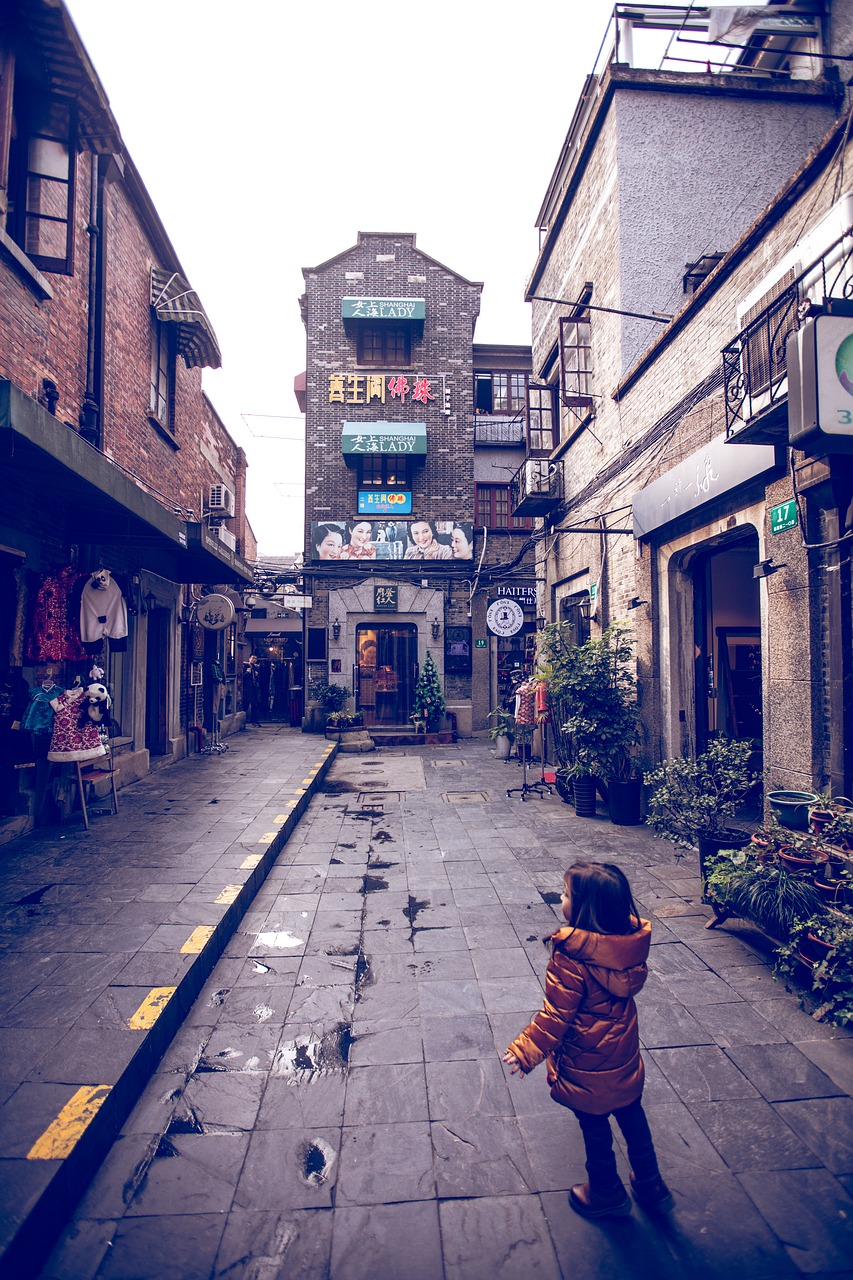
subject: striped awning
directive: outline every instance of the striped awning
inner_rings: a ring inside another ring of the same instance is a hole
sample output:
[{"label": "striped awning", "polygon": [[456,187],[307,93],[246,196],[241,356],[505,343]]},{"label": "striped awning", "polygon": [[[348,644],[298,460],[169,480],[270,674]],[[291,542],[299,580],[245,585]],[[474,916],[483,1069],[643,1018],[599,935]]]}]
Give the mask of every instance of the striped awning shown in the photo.
[{"label": "striped awning", "polygon": [[221,354],[214,331],[197,295],[179,273],[155,267],[151,271],[151,304],[160,322],[175,323],[178,327],[177,346],[188,368],[201,367],[220,368],[222,363]]}]

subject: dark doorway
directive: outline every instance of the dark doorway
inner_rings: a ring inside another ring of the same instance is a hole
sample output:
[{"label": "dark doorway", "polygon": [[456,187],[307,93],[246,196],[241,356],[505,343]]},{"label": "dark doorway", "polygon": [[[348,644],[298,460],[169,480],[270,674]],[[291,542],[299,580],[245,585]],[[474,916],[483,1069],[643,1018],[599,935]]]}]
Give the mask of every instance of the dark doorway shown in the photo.
[{"label": "dark doorway", "polygon": [[711,739],[720,736],[753,741],[756,752],[761,752],[763,732],[759,580],[751,575],[758,558],[758,539],[754,532],[741,540],[710,550],[696,560],[693,567],[694,591],[697,750],[703,751]]},{"label": "dark doorway", "polygon": [[360,626],[357,630],[356,645],[355,685],[357,693],[357,708],[363,712],[366,725],[400,725],[408,723],[412,710],[414,687],[418,676],[417,653],[417,629],[413,624]]},{"label": "dark doorway", "polygon": [[167,754],[171,748],[168,736],[168,683],[170,667],[170,652],[169,635],[170,613],[168,608],[155,607],[149,610],[147,617],[146,692],[145,744],[151,756]]}]

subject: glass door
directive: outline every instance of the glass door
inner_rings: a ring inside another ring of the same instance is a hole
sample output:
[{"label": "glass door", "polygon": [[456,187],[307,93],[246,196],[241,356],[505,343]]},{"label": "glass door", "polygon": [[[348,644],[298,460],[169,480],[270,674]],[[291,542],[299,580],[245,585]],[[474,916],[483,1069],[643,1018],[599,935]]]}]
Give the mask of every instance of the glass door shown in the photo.
[{"label": "glass door", "polygon": [[358,628],[356,645],[357,705],[364,715],[366,725],[387,726],[408,724],[412,709],[414,689],[418,674],[417,657],[417,629],[413,624],[363,626]]}]

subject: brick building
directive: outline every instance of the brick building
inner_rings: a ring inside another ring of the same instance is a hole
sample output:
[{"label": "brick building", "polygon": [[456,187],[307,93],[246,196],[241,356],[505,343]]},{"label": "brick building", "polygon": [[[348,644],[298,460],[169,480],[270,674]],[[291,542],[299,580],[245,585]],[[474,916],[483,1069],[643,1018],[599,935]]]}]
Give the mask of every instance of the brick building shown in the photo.
[{"label": "brick building", "polygon": [[[473,341],[482,288],[422,253],[411,234],[360,233],[355,246],[304,273],[306,286],[301,303],[307,342],[307,372],[297,380],[306,411],[306,510],[305,591],[313,600],[306,628],[308,727],[320,727],[311,710],[311,691],[321,680],[345,685],[353,691],[353,704],[376,731],[409,728],[416,675],[428,650],[437,664],[447,703],[463,734],[483,728],[515,665],[524,662],[524,636],[535,628],[535,596],[525,517],[513,518],[509,509],[509,481],[523,455],[523,416],[530,356],[528,347],[476,346]],[[486,613],[492,598],[517,596],[520,628],[504,641],[487,628]]]},{"label": "brick building", "polygon": [[[850,790],[853,683],[849,541],[852,491],[848,440],[813,434],[806,444],[788,433],[803,414],[790,412],[786,341],[810,312],[843,311],[850,291],[853,203],[847,189],[849,116],[832,56],[850,53],[850,5],[798,4],[794,12],[726,34],[723,16],[631,7],[611,28],[601,61],[588,80],[542,206],[540,252],[527,289],[533,304],[533,376],[528,457],[514,480],[514,510],[535,514],[542,535],[543,610],[550,621],[582,619],[593,635],[616,619],[635,627],[647,766],[662,757],[700,751],[714,734],[750,739],[769,770],[769,786]],[[631,65],[635,28],[657,28],[719,43],[681,45],[655,70]],[[702,71],[674,60],[701,59]]]},{"label": "brick building", "polygon": [[[221,364],[217,339],[129,155],[100,84],[64,7],[46,0],[16,0],[3,6],[0,35],[0,448],[4,498],[0,519],[0,732],[2,736],[0,839],[27,829],[37,817],[54,816],[57,774],[44,758],[50,737],[16,728],[27,708],[27,692],[48,679],[67,687],[99,664],[113,699],[113,752],[121,784],[179,756],[199,739],[188,730],[204,723],[212,730],[214,701],[236,723],[239,699],[236,625],[202,628],[194,583],[223,591],[250,580],[255,544],[245,513],[246,460],[201,389],[201,369]],[[127,612],[127,635],[81,650],[81,595],[98,569],[110,570]],[[43,608],[49,592],[60,634],[45,636]],[[212,665],[220,664],[225,683],[211,681]]]}]

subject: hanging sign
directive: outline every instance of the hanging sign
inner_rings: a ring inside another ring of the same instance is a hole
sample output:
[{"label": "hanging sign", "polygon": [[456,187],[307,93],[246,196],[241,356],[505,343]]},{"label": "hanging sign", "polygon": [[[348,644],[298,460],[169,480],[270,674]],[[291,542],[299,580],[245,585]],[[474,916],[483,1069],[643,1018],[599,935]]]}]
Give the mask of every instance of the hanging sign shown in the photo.
[{"label": "hanging sign", "polygon": [[217,631],[225,628],[233,622],[235,615],[234,604],[230,598],[221,594],[214,593],[202,598],[197,607],[197,619],[200,625],[207,630]]},{"label": "hanging sign", "polygon": [[522,628],[524,621],[524,616],[522,608],[516,601],[509,599],[504,599],[493,602],[488,608],[486,614],[486,622],[490,631],[499,636],[510,636],[515,634]]}]

